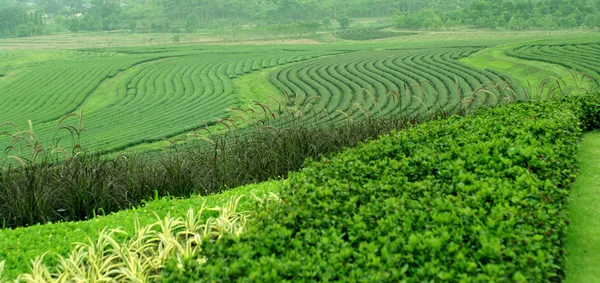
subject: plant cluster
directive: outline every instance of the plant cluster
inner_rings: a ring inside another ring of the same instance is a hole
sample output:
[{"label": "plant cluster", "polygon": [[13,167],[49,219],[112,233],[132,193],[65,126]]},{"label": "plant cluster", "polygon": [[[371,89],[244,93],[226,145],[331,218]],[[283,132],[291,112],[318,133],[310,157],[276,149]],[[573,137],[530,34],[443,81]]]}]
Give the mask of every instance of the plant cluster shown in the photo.
[{"label": "plant cluster", "polygon": [[[76,243],[83,243],[88,242],[88,238],[93,241],[97,241],[103,229],[118,229],[124,232],[115,234],[113,238],[120,243],[127,241],[135,234],[136,223],[143,227],[154,224],[157,218],[174,217],[185,217],[190,208],[196,210],[204,205],[206,207],[222,207],[230,200],[243,196],[237,204],[238,211],[253,211],[264,207],[259,203],[267,197],[279,193],[281,181],[269,181],[262,183],[243,186],[208,196],[195,195],[189,198],[163,197],[145,201],[140,206],[83,221],[48,223],[41,225],[0,230],[0,261],[5,260],[5,269],[4,275],[10,278],[16,278],[20,275],[31,271],[31,261],[45,253],[44,262],[47,266],[53,268],[58,265],[60,257],[68,257]],[[206,211],[200,220],[206,222],[211,217],[217,216],[215,211]]]},{"label": "plant cluster", "polygon": [[[75,248],[65,257],[59,255],[57,262],[52,268],[46,265],[44,258],[46,254],[39,256],[31,262],[31,271],[17,277],[17,282],[68,282],[84,280],[89,281],[113,281],[142,282],[155,281],[168,260],[179,259],[183,265],[183,259],[194,257],[201,257],[203,241],[213,243],[220,238],[226,235],[238,236],[245,231],[249,213],[245,211],[239,211],[238,205],[242,196],[230,200],[222,206],[210,208],[204,204],[196,211],[190,208],[184,217],[158,217],[152,225],[143,226],[136,217],[134,233],[122,241],[125,232],[119,229],[103,229],[97,238],[88,238],[88,243],[76,243]],[[262,209],[268,209],[268,203],[279,200],[277,196],[273,194],[262,198],[255,197],[261,204]],[[198,263],[202,263],[206,259],[198,258]],[[4,267],[4,261],[1,261],[0,268]],[[0,278],[0,282],[6,279]]]},{"label": "plant cluster", "polygon": [[163,282],[188,281],[331,281],[335,280],[362,281],[490,281],[541,282],[558,280],[562,277],[565,231],[568,222],[563,210],[569,189],[577,171],[575,156],[582,121],[591,121],[597,117],[600,98],[595,96],[571,97],[539,103],[518,103],[479,112],[473,115],[432,121],[398,132],[393,133],[320,161],[307,161],[302,172],[290,174],[281,196],[282,203],[268,213],[261,213],[240,238],[224,237],[214,245],[204,245],[205,264],[198,264],[194,258],[187,259],[182,266],[172,261],[163,272]]},{"label": "plant cluster", "polygon": [[29,10],[21,7],[0,7],[0,37],[7,35],[23,37],[38,35],[43,35],[47,33],[47,29],[43,17],[44,13],[42,9]]},{"label": "plant cluster", "polygon": [[64,61],[35,67],[19,75],[17,79],[0,86],[2,104],[3,110],[0,114],[0,121],[12,121],[21,123],[31,119],[35,125],[56,120],[76,110],[91,93],[104,81],[120,71],[131,67],[149,59],[138,56],[117,56],[112,58],[78,58],[75,62]]},{"label": "plant cluster", "polygon": [[407,32],[397,32],[387,31],[381,30],[387,27],[381,27],[379,28],[359,28],[341,31],[336,34],[336,37],[347,40],[362,41],[402,36],[414,35],[417,33]]}]

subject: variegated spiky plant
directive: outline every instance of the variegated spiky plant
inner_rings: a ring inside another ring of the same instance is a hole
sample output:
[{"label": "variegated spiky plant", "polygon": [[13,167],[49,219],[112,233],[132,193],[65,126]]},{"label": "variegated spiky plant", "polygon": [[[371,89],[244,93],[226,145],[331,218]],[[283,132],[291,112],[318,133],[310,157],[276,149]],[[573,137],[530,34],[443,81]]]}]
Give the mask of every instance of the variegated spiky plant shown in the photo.
[{"label": "variegated spiky plant", "polygon": [[[66,257],[59,257],[59,262],[56,268],[52,270],[42,262],[45,254],[32,261],[31,273],[20,275],[17,280],[27,282],[147,282],[157,279],[166,262],[174,258],[178,260],[181,267],[184,259],[196,257],[199,263],[203,263],[207,261],[201,254],[201,245],[204,240],[213,242],[225,235],[234,235],[239,236],[243,231],[248,219],[248,212],[238,211],[239,202],[242,196],[230,199],[223,207],[207,208],[204,203],[197,212],[190,208],[185,216],[176,218],[168,216],[161,219],[157,216],[157,222],[148,226],[142,227],[136,218],[135,223],[135,232],[129,240],[119,243],[115,236],[126,232],[117,229],[103,230],[96,241],[89,239],[87,243],[77,243],[75,249]],[[260,198],[253,195],[261,206],[272,200],[280,200],[277,196],[273,194],[268,197]],[[218,217],[209,217],[205,222],[201,216],[207,211],[218,211]],[[0,271],[3,263],[0,263]]]},{"label": "variegated spiky plant", "polygon": [[4,260],[2,261],[0,261],[0,283],[8,282],[8,281],[7,277],[4,277],[3,274],[5,262]]}]

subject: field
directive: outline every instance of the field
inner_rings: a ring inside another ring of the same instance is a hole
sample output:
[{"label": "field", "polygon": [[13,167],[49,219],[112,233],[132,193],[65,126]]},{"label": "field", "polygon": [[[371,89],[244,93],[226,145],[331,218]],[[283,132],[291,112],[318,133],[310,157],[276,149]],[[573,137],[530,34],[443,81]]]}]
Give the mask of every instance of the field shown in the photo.
[{"label": "field", "polygon": [[[355,280],[397,280],[406,276],[416,281],[477,278],[481,280],[538,281],[584,278],[594,261],[573,244],[576,233],[596,233],[582,228],[583,212],[572,209],[575,230],[567,230],[564,208],[577,171],[576,149],[580,134],[597,126],[596,98],[564,98],[597,91],[600,80],[600,37],[597,33],[567,32],[401,31],[393,28],[363,27],[338,33],[339,41],[327,32],[314,37],[322,42],[276,41],[252,39],[234,45],[207,34],[181,44],[169,44],[169,34],[149,44],[147,36],[80,35],[80,43],[57,37],[6,40],[0,63],[0,123],[0,148],[5,148],[0,175],[0,225],[18,229],[0,231],[0,262],[6,260],[5,274],[14,277],[27,271],[28,261],[47,251],[52,251],[45,262],[54,267],[72,250],[65,245],[84,240],[85,234],[67,231],[76,223],[94,239],[110,239],[98,229],[123,227],[131,235],[140,235],[141,228],[126,222],[140,215],[143,225],[157,224],[147,229],[166,229],[148,212],[128,214],[146,204],[167,217],[166,198],[219,192],[244,184],[273,179],[287,179],[241,188],[224,195],[246,196],[240,207],[255,211],[229,215],[232,227],[222,228],[205,215],[197,214],[198,219],[181,218],[170,245],[191,245],[168,251],[147,270],[171,280],[257,279],[267,280],[318,279],[342,280],[326,266],[333,266]],[[205,238],[191,241],[183,222],[204,221]],[[173,200],[173,216],[182,216],[200,203],[193,199]],[[174,154],[164,159],[134,159],[135,153],[157,152],[166,147]],[[28,228],[44,238],[38,250],[31,248],[36,238],[14,243]],[[197,137],[202,147],[180,152],[176,144],[193,141],[189,137]],[[214,201],[218,195],[205,198],[223,218],[226,200]],[[311,247],[331,248],[332,259],[316,256]],[[217,259],[207,263],[180,257],[185,253]],[[130,252],[138,248],[136,238],[115,236],[120,242],[132,239]],[[50,154],[52,161],[37,161],[40,153]],[[272,211],[266,206],[269,193],[282,194],[272,196]],[[300,257],[311,261],[305,267],[296,265]],[[564,240],[571,256],[565,263]],[[380,221],[373,213],[388,211]],[[246,221],[253,221],[257,228],[245,228]],[[251,197],[251,192],[264,194],[264,198]],[[40,50],[46,40],[52,48]],[[584,185],[575,184],[579,196]],[[58,225],[37,223],[67,221]],[[87,222],[69,222],[95,217]],[[282,261],[271,260],[276,253]],[[580,196],[574,204],[585,202]]]},{"label": "field", "polygon": [[[117,153],[124,150],[161,148],[164,144],[150,145],[158,141],[187,133],[219,118],[227,118],[233,115],[228,109],[253,105],[252,99],[268,104],[273,102],[262,93],[242,93],[235,80],[261,70],[270,70],[270,81],[261,81],[260,85],[274,85],[294,97],[299,94],[317,97],[327,111],[350,111],[359,116],[364,112],[384,114],[403,112],[415,112],[425,104],[427,108],[443,107],[450,111],[480,86],[488,82],[505,81],[509,71],[490,68],[475,68],[460,62],[471,54],[482,51],[486,46],[530,39],[547,39],[547,34],[530,32],[489,34],[466,31],[447,34],[425,33],[411,36],[405,40],[403,36],[390,38],[390,42],[365,44],[347,43],[333,47],[326,45],[285,45],[280,47],[264,46],[258,49],[253,46],[204,46],[182,45],[169,47],[160,45],[141,47],[86,48],[60,52],[44,51],[45,56],[23,56],[36,64],[11,61],[0,64],[0,94],[7,110],[0,113],[0,121],[14,122],[24,130],[28,120],[32,121],[35,131],[44,146],[52,145],[61,138],[70,137],[68,132],[57,132],[56,127],[61,117],[84,110],[86,128],[82,144],[87,150],[106,153]],[[133,43],[119,40],[122,36],[98,35],[98,43],[104,41],[106,46]],[[523,95],[522,87],[510,81],[506,81],[519,97]],[[3,51],[8,56],[20,56],[31,51]],[[52,43],[77,42],[69,39],[49,39]],[[267,93],[282,101],[283,92]],[[9,41],[6,46],[18,48],[20,43]],[[591,36],[574,33],[567,36],[585,38]],[[31,39],[30,46],[37,49],[35,39]],[[3,146],[11,143],[4,138]]]},{"label": "field", "polygon": [[399,32],[387,31],[383,30],[387,27],[380,27],[378,28],[358,28],[340,31],[341,32],[336,33],[336,37],[347,40],[358,41],[373,40],[377,39],[390,38],[404,36],[416,35],[418,33],[408,32]]},{"label": "field", "polygon": [[[477,70],[457,61],[481,49],[481,47],[432,48],[423,50],[415,49],[396,49],[386,45],[378,46],[353,45],[332,49],[325,46],[283,47],[265,47],[259,51],[252,47],[167,47],[87,49],[77,51],[80,59],[36,67],[14,76],[9,74],[0,88],[2,99],[7,110],[0,114],[0,120],[25,125],[30,119],[42,145],[48,146],[65,137],[56,132],[56,126],[63,116],[84,111],[86,129],[82,139],[82,146],[89,151],[111,153],[188,133],[220,118],[228,118],[233,115],[228,109],[247,107],[248,97],[257,94],[239,93],[233,83],[235,78],[263,70],[277,67],[270,75],[270,82],[293,98],[304,97],[297,104],[317,96],[315,103],[320,105],[337,120],[344,115],[334,111],[352,112],[351,117],[362,115],[366,112],[381,115],[418,112],[422,108],[428,109],[440,108],[453,111],[483,84],[504,82],[515,90],[515,96],[523,95],[517,85],[511,85],[502,74],[491,70]],[[486,103],[494,98],[482,92],[481,103]],[[282,92],[271,94],[282,98]],[[364,50],[377,47],[377,51]],[[265,96],[261,102],[268,102]]]}]

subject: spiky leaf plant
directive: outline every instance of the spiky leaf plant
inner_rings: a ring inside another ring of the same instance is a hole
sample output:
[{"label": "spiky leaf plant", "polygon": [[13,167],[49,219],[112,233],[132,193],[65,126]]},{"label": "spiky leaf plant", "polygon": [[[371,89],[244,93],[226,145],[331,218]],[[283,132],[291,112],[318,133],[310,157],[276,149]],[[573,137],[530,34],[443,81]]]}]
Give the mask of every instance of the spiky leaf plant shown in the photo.
[{"label": "spiky leaf plant", "polygon": [[[59,257],[57,268],[51,268],[44,263],[45,254],[32,260],[31,273],[20,275],[17,281],[28,282],[148,282],[157,279],[166,262],[172,259],[180,261],[191,258],[197,258],[198,263],[203,264],[206,260],[201,254],[202,241],[213,242],[227,234],[239,236],[244,230],[248,217],[248,211],[238,211],[238,205],[242,196],[230,199],[223,207],[208,208],[203,204],[197,212],[190,208],[185,216],[176,218],[168,216],[161,219],[157,215],[157,221],[153,224],[142,227],[136,218],[135,223],[135,231],[129,240],[119,243],[117,235],[126,233],[118,229],[103,230],[97,240],[89,239],[87,243],[76,243],[75,247],[67,257]],[[277,195],[262,199],[255,197],[260,203],[260,207],[271,199],[278,200]],[[202,221],[204,213],[211,211],[217,212],[218,216],[211,216],[206,221]],[[0,265],[0,277],[3,266],[3,261]]]},{"label": "spiky leaf plant", "polygon": [[0,283],[8,282],[7,277],[3,277],[3,273],[4,269],[5,261],[3,260],[4,261],[0,261]]}]

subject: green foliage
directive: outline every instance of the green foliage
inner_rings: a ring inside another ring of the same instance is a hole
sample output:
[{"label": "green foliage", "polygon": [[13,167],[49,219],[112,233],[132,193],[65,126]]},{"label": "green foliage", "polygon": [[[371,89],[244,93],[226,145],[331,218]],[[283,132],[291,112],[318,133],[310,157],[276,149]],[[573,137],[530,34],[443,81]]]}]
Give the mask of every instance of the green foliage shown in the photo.
[{"label": "green foliage", "polygon": [[577,171],[575,154],[580,133],[578,117],[588,117],[577,101],[600,100],[596,95],[539,103],[519,103],[480,112],[474,115],[433,121],[382,137],[318,162],[308,161],[300,173],[291,174],[282,194],[282,204],[269,213],[261,213],[255,222],[249,224],[250,230],[240,238],[224,237],[216,245],[204,246],[207,263],[200,265],[190,258],[182,268],[171,262],[163,272],[163,282],[188,281],[338,281],[435,281],[440,280],[542,282],[559,280],[563,274],[565,229],[567,224],[563,209],[572,182]]},{"label": "green foliage", "polygon": [[[96,240],[88,239],[87,243],[76,243],[74,248],[67,257],[59,256],[59,262],[57,268],[50,268],[44,262],[44,255],[38,256],[32,263],[31,272],[18,276],[17,281],[34,282],[42,282],[89,281],[144,282],[155,281],[163,268],[166,261],[173,258],[181,259],[201,256],[201,247],[203,242],[214,242],[225,235],[233,235],[238,236],[245,231],[245,227],[249,215],[249,211],[239,211],[238,205],[242,196],[232,199],[221,206],[215,207],[208,207],[203,204],[199,209],[190,208],[184,217],[158,217],[153,224],[146,226],[141,226],[138,219],[135,219],[135,231],[129,240],[123,242],[116,239],[125,232],[119,229],[108,230],[104,228]],[[216,216],[205,217],[208,214],[213,214],[217,212]],[[204,262],[200,258],[197,263]],[[274,200],[279,200],[275,194]],[[269,198],[262,201],[268,202]]]},{"label": "green foliage", "polygon": [[186,32],[192,32],[196,29],[198,28],[199,22],[200,21],[198,15],[194,13],[192,13],[187,17],[187,21],[185,27]]},{"label": "green foliage", "polygon": [[[349,46],[341,50],[319,45],[299,48],[267,47],[259,49],[252,47],[202,47],[186,46],[176,47],[95,49],[75,52],[80,58],[38,66],[20,73],[5,84],[0,84],[0,98],[7,109],[0,113],[0,121],[10,121],[22,126],[31,120],[42,145],[49,148],[58,143],[62,148],[71,137],[68,130],[56,131],[55,126],[60,118],[82,108],[86,110],[86,123],[81,145],[91,153],[115,153],[140,145],[178,136],[203,127],[206,123],[215,125],[215,119],[233,117],[238,114],[226,109],[244,107],[234,94],[247,95],[237,91],[232,79],[254,72],[281,66],[271,77],[277,88],[282,87],[295,101],[302,102],[296,95],[322,96],[317,102],[335,116],[344,115],[335,110],[344,111],[354,118],[378,112],[383,115],[394,112],[394,107],[403,106],[398,111],[414,112],[422,107],[422,102],[427,102],[427,109],[444,108],[450,111],[480,86],[490,81],[504,85],[506,79],[491,72],[477,70],[456,62],[479,48],[444,48],[396,50],[383,47],[388,50],[365,51],[373,46]],[[25,144],[12,144],[11,138],[0,137],[3,148],[12,145],[18,149]],[[313,64],[317,64],[319,69],[306,73]],[[482,101],[488,101],[488,94],[480,93]],[[347,71],[337,66],[349,66]],[[432,93],[435,97],[426,98],[428,93]],[[263,96],[262,101],[269,100],[268,96]],[[6,126],[4,131],[15,130]],[[170,40],[177,41],[176,35]]]},{"label": "green foliage", "polygon": [[[108,78],[119,77],[116,92],[106,91],[105,96],[87,97],[77,92],[65,93],[57,99],[51,89],[20,85],[32,72],[18,79],[5,95],[14,94],[24,87],[32,90],[26,104],[39,110],[32,122],[50,121],[53,116],[86,100],[85,121],[67,117],[39,127],[31,126],[24,132],[9,122],[0,128],[12,142],[7,141],[4,160],[14,167],[0,172],[0,218],[3,226],[13,227],[63,220],[79,220],[135,206],[157,193],[161,196],[185,196],[195,193],[208,194],[232,187],[279,177],[300,168],[306,157],[317,159],[320,154],[332,153],[395,128],[403,128],[407,122],[428,119],[433,112],[443,116],[455,113],[467,113],[478,107],[501,104],[524,98],[495,73],[476,71],[455,61],[479,49],[473,48],[362,51],[358,49],[334,50],[317,46],[298,49],[271,47],[258,53],[239,47],[195,48],[183,47],[121,48],[87,51],[105,54],[107,58],[90,60],[99,64],[85,65],[81,68],[98,69],[96,76],[90,74],[84,79],[97,83]],[[247,108],[237,108],[232,79],[242,74],[299,61],[307,61],[281,68],[271,77],[286,92],[285,101],[276,101],[268,105],[257,101]],[[96,155],[164,139],[173,145],[167,150],[180,151],[176,154],[122,155],[110,161]],[[69,88],[69,81],[54,80],[40,76],[36,84]],[[78,76],[82,69],[70,70],[76,62],[64,62],[64,74]],[[228,129],[224,136],[213,135],[212,125]],[[19,118],[30,113],[20,113],[17,106],[9,114]],[[80,87],[91,88],[83,78]],[[187,147],[181,144],[189,132]],[[50,66],[36,69],[51,71]],[[55,103],[62,106],[44,108]]]},{"label": "green foliage", "polygon": [[415,13],[412,13],[396,11],[392,19],[393,24],[398,27],[405,28],[419,28],[440,29],[444,24],[441,17],[439,12],[432,9],[423,9]]},{"label": "green foliage", "polygon": [[578,113],[579,118],[582,130],[589,131],[593,129],[600,129],[600,99],[594,96],[591,97],[583,96],[573,101],[577,104],[577,109],[582,109]]},{"label": "green foliage", "polygon": [[576,91],[592,89],[600,85],[600,44],[597,42],[586,42],[582,43],[570,42],[564,42],[556,44],[531,44],[521,45],[507,50],[506,54],[521,59],[539,61],[559,65],[571,70],[572,78],[559,78],[562,79],[572,79],[576,85]]},{"label": "green foliage", "polygon": [[[150,225],[156,221],[156,216],[161,218],[170,217],[183,217],[190,208],[197,210],[204,204],[208,207],[219,207],[225,205],[229,199],[244,196],[238,204],[239,211],[248,211],[257,209],[256,203],[253,196],[262,197],[279,193],[282,181],[270,181],[264,183],[235,188],[224,192],[203,197],[199,196],[183,199],[168,197],[146,201],[141,206],[85,221],[48,223],[44,225],[36,225],[14,229],[8,229],[0,230],[0,262],[5,261],[5,270],[4,275],[10,278],[15,278],[19,275],[30,271],[30,262],[44,253],[49,253],[44,257],[46,266],[55,267],[58,262],[59,256],[66,257],[73,249],[76,243],[85,243],[88,237],[95,242],[100,236],[102,230],[119,229],[125,233],[113,235],[117,242],[123,242],[129,240],[135,234],[136,224],[136,218],[141,228]],[[207,213],[197,220],[206,222],[210,216],[214,217],[217,213]]]},{"label": "green foliage", "polygon": [[378,39],[393,37],[402,36],[414,35],[417,33],[405,32],[401,32],[381,31],[386,27],[382,27],[378,28],[360,28],[347,30],[336,33],[336,37],[341,38],[347,40],[353,40],[360,41]]},{"label": "green foliage", "polygon": [[479,1],[469,1],[460,5],[455,5],[453,9],[439,9],[437,2],[429,1],[427,6],[417,10],[397,10],[392,17],[394,25],[404,28],[427,28],[438,29],[444,26],[453,27],[460,23],[470,26],[493,29],[498,28],[521,29],[531,28],[554,29],[558,27],[566,29],[578,27],[586,27],[591,28],[599,26],[596,20],[600,14],[599,7],[592,2],[580,1],[559,1],[549,0],[533,1],[485,0]]},{"label": "green foliage", "polygon": [[[124,48],[110,50],[78,51],[74,59],[38,66],[21,73],[11,82],[0,85],[0,98],[5,109],[0,115],[0,122],[10,121],[22,126],[31,120],[42,145],[50,147],[60,140],[70,140],[70,133],[66,131],[56,131],[56,126],[60,118],[83,107],[86,111],[86,129],[82,144],[88,151],[96,153],[121,151],[135,145],[157,141],[193,131],[218,118],[226,118],[233,114],[226,110],[240,106],[234,94],[235,89],[231,80],[240,75],[281,65],[292,63],[341,52],[325,48],[309,48],[289,51],[280,47],[271,47],[259,50],[247,47],[209,47],[205,48],[191,47],[171,47],[166,49]],[[0,143],[4,148],[12,143],[5,137],[0,137]],[[104,84],[114,80],[109,89],[104,89]],[[175,35],[171,39],[174,43],[183,37]]]},{"label": "green foliage", "polygon": [[346,15],[341,15],[336,18],[336,19],[339,24],[342,30],[343,29],[348,29],[352,21],[353,20]]},{"label": "green foliage", "polygon": [[475,47],[459,48],[409,49],[394,49],[354,52],[338,56],[321,58],[280,68],[272,74],[271,81],[290,95],[305,100],[315,97],[315,103],[323,106],[325,113],[331,113],[334,119],[342,120],[389,115],[417,115],[423,112],[433,111],[452,112],[472,104],[472,100],[476,100],[480,103],[496,103],[503,99],[514,101],[523,97],[523,93],[519,87],[509,82],[507,78],[492,71],[482,71],[460,63],[456,61],[480,49]]},{"label": "green foliage", "polygon": [[33,11],[25,9],[21,7],[7,7],[5,8],[0,8],[0,36],[5,35],[25,37],[26,36],[41,35],[45,33],[44,24],[42,17],[42,11],[36,10]]},{"label": "green foliage", "polygon": [[[286,176],[288,172],[299,169],[307,157],[317,159],[320,155],[332,153],[395,128],[401,128],[418,118],[402,116],[352,122],[342,127],[335,123],[322,123],[315,126],[311,120],[280,113],[284,119],[270,121],[258,118],[255,125],[241,132],[231,131],[222,136],[191,135],[188,146],[173,142],[173,151],[148,155],[121,155],[114,159],[103,159],[98,156],[71,152],[80,148],[78,144],[74,144],[74,150],[63,150],[64,158],[48,157],[38,144],[33,148],[32,157],[16,157],[19,166],[0,171],[0,225],[6,227],[17,227],[57,221],[78,221],[140,205],[143,201],[156,196],[187,196],[198,193],[206,195],[242,185]],[[299,113],[296,107],[289,107],[290,113]],[[235,123],[229,123],[220,122],[234,129]],[[281,125],[280,121],[298,121]],[[23,133],[22,137],[29,137],[31,133]],[[280,131],[271,125],[282,126]]]}]

